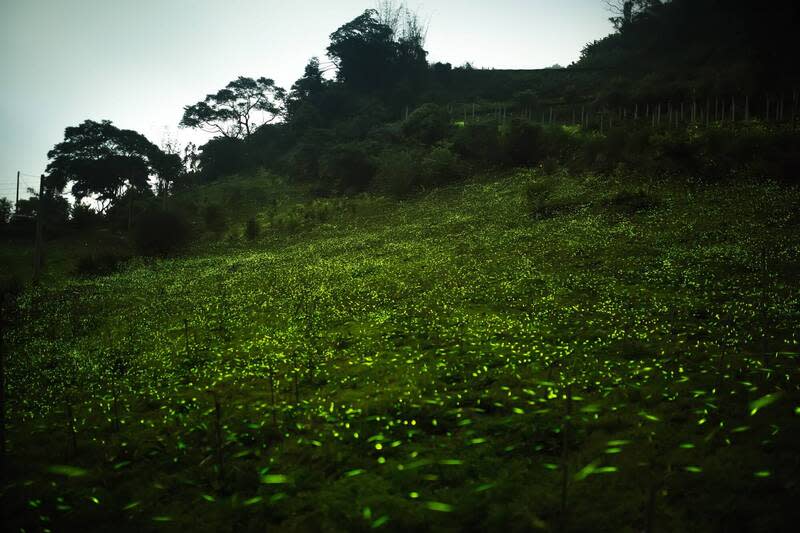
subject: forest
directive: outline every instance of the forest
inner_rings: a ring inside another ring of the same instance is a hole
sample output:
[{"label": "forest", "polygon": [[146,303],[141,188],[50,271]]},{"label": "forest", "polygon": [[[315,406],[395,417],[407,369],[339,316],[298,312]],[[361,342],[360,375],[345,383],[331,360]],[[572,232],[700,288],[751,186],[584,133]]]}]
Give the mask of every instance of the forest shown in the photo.
[{"label": "forest", "polygon": [[7,531],[368,531],[794,531],[800,496],[800,282],[800,80],[795,39],[798,5],[790,1],[606,0],[612,33],[585,46],[574,64],[535,70],[498,70],[428,61],[426,20],[405,5],[387,0],[342,24],[329,38],[325,57],[312,57],[291,87],[279,87],[271,77],[240,77],[184,108],[179,127],[211,134],[206,144],[154,143],[142,134],[99,119],[68,125],[48,154],[48,168],[27,200],[0,199],[0,435],[2,520]]}]

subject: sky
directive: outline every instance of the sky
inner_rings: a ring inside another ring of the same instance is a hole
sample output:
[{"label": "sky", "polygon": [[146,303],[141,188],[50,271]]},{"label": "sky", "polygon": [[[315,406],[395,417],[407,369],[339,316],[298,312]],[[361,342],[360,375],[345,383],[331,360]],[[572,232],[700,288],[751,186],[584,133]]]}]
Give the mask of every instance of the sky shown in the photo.
[{"label": "sky", "polygon": [[[38,176],[45,171],[48,150],[63,139],[64,129],[87,120],[109,119],[118,127],[137,130],[159,146],[167,139],[201,144],[208,135],[177,127],[185,105],[193,104],[239,76],[272,78],[286,90],[301,74],[310,56],[324,57],[330,33],[376,4],[375,0],[307,0],[303,2],[265,0],[0,0],[0,140],[0,196],[14,200],[17,170],[22,171],[21,199],[26,186],[38,186]],[[429,22],[427,45],[430,62],[440,61],[460,65],[468,61],[478,68],[539,68],[576,61],[584,45],[612,31],[602,0],[413,0],[407,4]]]}]

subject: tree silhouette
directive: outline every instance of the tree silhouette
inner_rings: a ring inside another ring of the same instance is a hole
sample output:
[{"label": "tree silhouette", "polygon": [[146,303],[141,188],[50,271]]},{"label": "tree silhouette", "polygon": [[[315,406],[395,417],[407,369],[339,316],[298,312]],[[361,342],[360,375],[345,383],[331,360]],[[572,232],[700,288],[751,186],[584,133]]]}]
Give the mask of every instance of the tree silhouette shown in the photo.
[{"label": "tree silhouette", "polygon": [[[241,76],[216,93],[207,95],[204,100],[185,107],[180,126],[201,129],[210,133],[218,133],[224,137],[242,139],[247,137],[260,125],[271,122],[282,115],[285,90],[275,85],[272,79],[262,77],[255,79]],[[262,119],[257,123],[257,118]]]},{"label": "tree silhouette", "polygon": [[71,191],[76,200],[95,194],[102,205],[102,211],[115,202],[126,189],[148,190],[149,175],[165,171],[165,154],[138,132],[116,128],[109,120],[98,122],[87,120],[77,126],[66,128],[64,140],[47,153],[50,162],[47,167],[46,189],[52,192],[62,192],[68,183],[72,183]]}]

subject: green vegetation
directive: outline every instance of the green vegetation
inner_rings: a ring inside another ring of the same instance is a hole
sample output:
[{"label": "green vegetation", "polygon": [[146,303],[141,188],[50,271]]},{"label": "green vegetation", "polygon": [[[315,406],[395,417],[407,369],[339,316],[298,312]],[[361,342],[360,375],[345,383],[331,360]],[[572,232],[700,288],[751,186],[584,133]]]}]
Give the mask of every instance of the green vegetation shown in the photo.
[{"label": "green vegetation", "polygon": [[[3,434],[3,526],[14,531],[108,530],[455,531],[788,531],[797,525],[800,494],[799,266],[800,254],[798,101],[777,94],[797,81],[796,69],[780,72],[790,47],[763,46],[767,22],[783,29],[795,8],[776,1],[768,18],[755,1],[737,3],[722,20],[735,25],[702,33],[729,5],[715,0],[613,0],[615,33],[586,47],[577,65],[537,72],[489,71],[426,62],[425,28],[415,14],[389,0],[351,20],[331,34],[327,66],[314,57],[288,92],[268,78],[240,78],[185,109],[180,126],[215,130],[219,135],[201,147],[156,146],[136,132],[89,120],[69,129],[53,150],[42,192],[14,206],[0,201],[0,285]],[[44,224],[44,271],[37,283],[28,284],[37,217]],[[742,81],[745,94],[767,95],[762,109],[730,91]],[[94,198],[94,207],[66,202],[67,186],[75,199]]]},{"label": "green vegetation", "polygon": [[194,256],[130,264],[121,272],[95,280],[70,280],[24,293],[9,341],[10,466],[3,501],[10,527],[69,529],[248,529],[316,530],[543,529],[592,530],[787,530],[798,498],[796,448],[798,433],[797,327],[798,189],[770,182],[717,184],[519,171],[471,180],[401,204],[373,196],[302,204],[303,224],[284,234],[264,220],[265,236],[249,243],[196,245]]}]

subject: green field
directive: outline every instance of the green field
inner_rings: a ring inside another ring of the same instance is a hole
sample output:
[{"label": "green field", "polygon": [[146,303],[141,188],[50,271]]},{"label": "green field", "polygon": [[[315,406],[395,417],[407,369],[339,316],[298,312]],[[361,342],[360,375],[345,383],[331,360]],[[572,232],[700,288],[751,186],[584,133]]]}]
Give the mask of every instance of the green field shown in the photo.
[{"label": "green field", "polygon": [[479,178],[402,202],[370,196],[316,202],[289,232],[274,215],[262,214],[263,238],[251,244],[234,238],[200,242],[189,256],[152,262],[134,261],[118,274],[86,280],[64,279],[24,293],[8,343],[9,448],[2,500],[7,530],[346,531],[373,530],[788,531],[800,515],[800,400],[798,368],[800,308],[798,190],[773,183],[719,184],[542,174],[521,170]]}]

